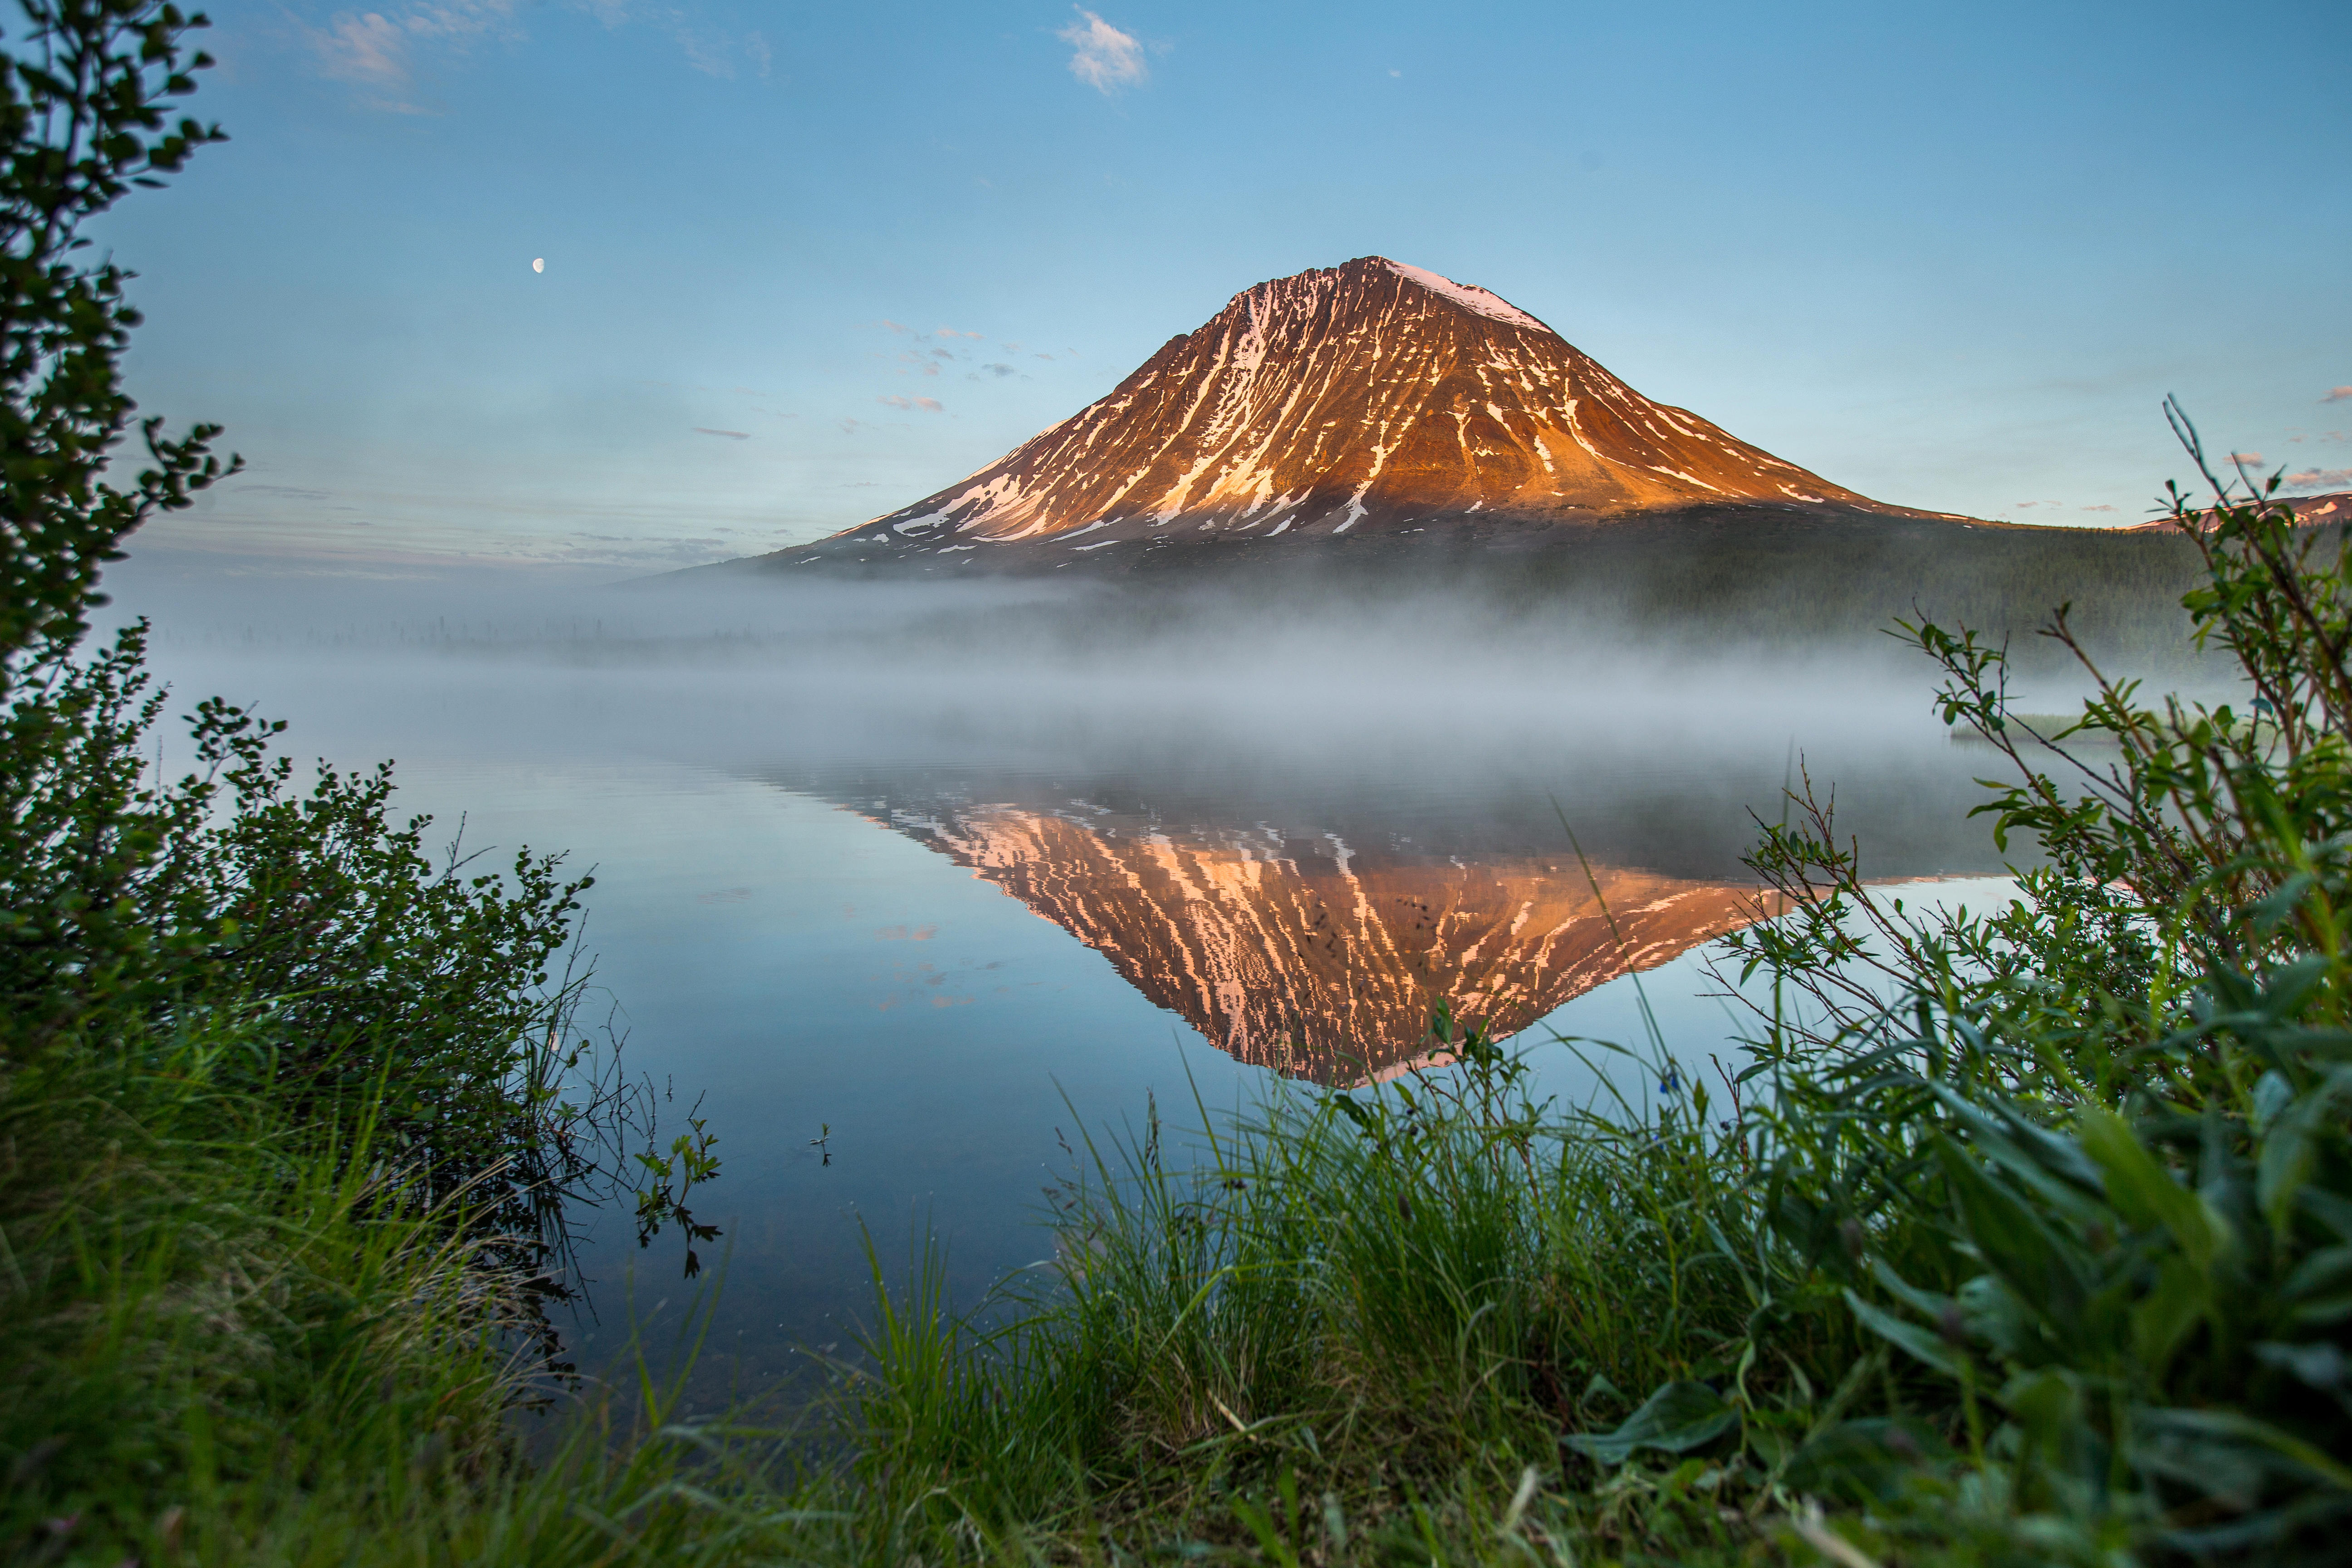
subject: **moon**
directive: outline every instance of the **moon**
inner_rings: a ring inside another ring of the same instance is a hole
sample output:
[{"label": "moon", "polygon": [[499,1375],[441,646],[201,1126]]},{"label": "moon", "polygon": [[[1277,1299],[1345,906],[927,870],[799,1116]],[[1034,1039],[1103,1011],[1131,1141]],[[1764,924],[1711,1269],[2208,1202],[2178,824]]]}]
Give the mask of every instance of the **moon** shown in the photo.
[{"label": "moon", "polygon": [[532,259],[531,268],[534,273],[544,273],[544,258]]}]

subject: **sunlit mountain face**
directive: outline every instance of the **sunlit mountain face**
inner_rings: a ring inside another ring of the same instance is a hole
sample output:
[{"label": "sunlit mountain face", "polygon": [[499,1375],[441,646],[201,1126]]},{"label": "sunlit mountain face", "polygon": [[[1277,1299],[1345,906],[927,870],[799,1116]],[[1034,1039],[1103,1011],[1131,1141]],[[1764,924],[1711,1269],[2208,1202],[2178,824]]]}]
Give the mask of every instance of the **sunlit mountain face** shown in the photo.
[{"label": "sunlit mountain face", "polygon": [[1181,826],[1081,805],[1050,813],[1012,805],[955,812],[919,831],[930,844],[1103,953],[1135,987],[1235,1058],[1326,1083],[1363,1081],[1427,1057],[1437,1007],[1506,1037],[1605,980],[1654,965],[1754,917],[1754,889],[1677,879],[1631,868],[1594,867],[1589,879],[1573,857],[1432,857],[1389,846],[1355,847],[1337,833],[1292,838],[1271,827]]},{"label": "sunlit mountain face", "polygon": [[1286,539],[1286,554],[1318,539],[1435,533],[1483,537],[1698,508],[1763,507],[1774,514],[1862,513],[1917,519],[1931,515],[1883,505],[1740,440],[1693,413],[1644,397],[1536,318],[1491,293],[1382,257],[1263,282],[1239,294],[1209,323],[1171,341],[1108,395],[959,483],[822,542],[761,559],[776,565],[899,562],[926,567],[1120,565],[1150,553]]}]

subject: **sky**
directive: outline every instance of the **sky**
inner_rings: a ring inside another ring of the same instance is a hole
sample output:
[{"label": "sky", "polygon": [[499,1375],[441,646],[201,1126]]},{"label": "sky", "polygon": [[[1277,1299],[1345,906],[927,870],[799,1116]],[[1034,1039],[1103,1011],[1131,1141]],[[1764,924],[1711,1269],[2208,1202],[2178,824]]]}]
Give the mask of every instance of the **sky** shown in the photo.
[{"label": "sky", "polygon": [[2026,522],[2140,521],[2167,479],[2192,478],[2158,408],[2177,393],[2209,439],[2306,489],[2352,486],[2352,6],[2314,3],[1913,5],[1207,3],[787,5],[694,0],[394,0],[378,9],[225,0],[194,109],[228,132],[161,193],[137,192],[95,226],[147,315],[126,365],[143,414],[222,422],[248,468],[137,547],[304,574],[533,567],[611,579],[790,546],[896,509],[973,470],[1107,392],[1154,350],[1259,280],[1378,253],[1500,292],[1643,391],[1861,492],[1900,504]]}]

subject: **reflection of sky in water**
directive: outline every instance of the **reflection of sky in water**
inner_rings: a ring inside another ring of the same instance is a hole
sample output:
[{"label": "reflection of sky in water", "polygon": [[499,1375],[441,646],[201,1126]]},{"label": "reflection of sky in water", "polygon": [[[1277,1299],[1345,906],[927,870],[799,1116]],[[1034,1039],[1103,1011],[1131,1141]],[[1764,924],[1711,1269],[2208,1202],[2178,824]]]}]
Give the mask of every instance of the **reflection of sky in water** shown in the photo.
[{"label": "reflection of sky in water", "polygon": [[[469,842],[565,844],[597,875],[588,935],[602,981],[623,1008],[631,1059],[687,1101],[701,1094],[725,1166],[707,1210],[724,1226],[727,1286],[711,1337],[710,1397],[728,1377],[749,1388],[790,1365],[789,1345],[835,1343],[866,1300],[858,1220],[894,1266],[921,1224],[943,1233],[962,1298],[1048,1250],[1034,1222],[1045,1185],[1066,1169],[1078,1119],[1100,1126],[1140,1120],[1148,1090],[1174,1120],[1195,1091],[1213,1109],[1242,1104],[1267,1077],[1222,1053],[1120,977],[1110,960],[924,844],[828,802],[698,768],[655,763],[426,763],[406,767],[404,792],[415,805],[468,814]],[[1544,1092],[1583,1102],[1598,1091],[1591,1075],[1552,1033],[1642,1047],[1646,1037],[1633,984],[1619,979],[1568,1003],[1520,1034]],[[674,1240],[638,1253],[619,1215],[593,1223],[587,1261],[605,1321],[580,1347],[588,1363],[628,1321],[620,1284],[635,1273],[638,1304],[681,1301]],[[1641,982],[1662,1033],[1694,1072],[1743,1026],[1706,979],[1697,950],[1647,972]],[[1637,1098],[1652,1086],[1630,1063],[1615,1082]],[[830,1166],[810,1142],[829,1125]]]},{"label": "reflection of sky in water", "polygon": [[[1730,878],[1751,832],[1740,807],[1770,800],[1800,737],[1886,878],[1995,870],[1980,828],[1957,826],[1982,758],[1955,752],[1914,693],[1769,713],[1746,696],[1708,712],[1645,697],[1626,710],[1536,726],[1504,694],[1481,728],[1403,713],[1285,722],[1279,703],[1220,730],[1213,705],[955,705],[918,686],[897,729],[886,700],[792,673],[551,669],[510,662],[241,659],[166,647],[162,662],[187,695],[215,690],[294,721],[290,750],[353,764],[398,757],[403,809],[435,812],[444,833],[463,815],[469,846],[562,847],[596,875],[586,940],[627,1030],[633,1067],[675,1090],[671,1131],[699,1095],[724,1171],[698,1210],[722,1226],[726,1279],[696,1397],[754,1391],[793,1364],[791,1345],[841,1343],[866,1299],[860,1220],[894,1270],[924,1225],[945,1236],[961,1299],[1049,1249],[1034,1221],[1079,1122],[1140,1121],[1149,1090],[1169,1118],[1244,1103],[1269,1077],[1230,1058],[1122,976],[1120,965],[940,848],[943,824],[1008,803],[1185,837],[1344,842],[1353,868],[1407,874],[1504,861],[1580,881],[1551,795],[1608,879],[1624,867],[1695,886]],[[672,1322],[685,1300],[675,1237],[638,1253],[625,1215],[593,1222],[586,1258],[603,1320],[577,1347],[592,1367],[625,1341],[634,1309]],[[1618,980],[1574,999],[1521,1034],[1549,1091],[1581,1100],[1595,1084],[1549,1032],[1640,1042],[1643,1032],[1632,985]],[[1693,1069],[1736,1028],[1687,952],[1643,979],[1663,1032]],[[829,1125],[829,1165],[811,1142]]]}]

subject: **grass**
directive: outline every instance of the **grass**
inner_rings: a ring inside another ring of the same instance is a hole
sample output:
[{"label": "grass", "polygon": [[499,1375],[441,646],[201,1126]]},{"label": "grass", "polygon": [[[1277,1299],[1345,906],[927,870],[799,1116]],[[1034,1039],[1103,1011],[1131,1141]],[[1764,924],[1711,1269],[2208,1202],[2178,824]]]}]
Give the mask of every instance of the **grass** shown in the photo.
[{"label": "grass", "polygon": [[1638,1402],[1621,1391],[1713,1373],[1754,1305],[1715,1241],[1714,1166],[1684,1140],[1641,1137],[1514,1100],[1516,1066],[1490,1054],[1462,1072],[1434,1072],[1346,1095],[1273,1089],[1253,1117],[1218,1128],[1203,1120],[1200,1159],[1165,1163],[1156,1123],[1136,1141],[1097,1145],[1060,1197],[1061,1276],[992,1332],[957,1323],[922,1289],[912,1317],[891,1319],[857,1405],[867,1435],[861,1472],[882,1485],[926,1478],[920,1508],[937,1527],[953,1517],[1081,1525],[1132,1548],[1190,1542],[1285,1561],[1427,1553],[1480,1558],[1543,1541],[1589,1561],[1595,1548],[1684,1553],[1760,1540],[1753,1520],[1727,1523],[1713,1507],[1661,1508],[1641,1480],[1605,1499],[1574,1483],[1603,1479],[1559,1448],[1561,1430],[1614,1424]]},{"label": "grass", "polygon": [[[1276,1089],[1252,1120],[1199,1126],[1197,1157],[1170,1158],[1156,1119],[1138,1140],[1094,1144],[1059,1195],[1060,1271],[972,1316],[951,1309],[934,1253],[878,1292],[866,1352],[814,1430],[793,1436],[671,1422],[669,1390],[562,1391],[530,1355],[527,1281],[499,1274],[466,1226],[415,1199],[394,1165],[273,1121],[267,1101],[215,1081],[212,1041],[188,1037],[149,1051],[17,1068],[0,1099],[9,1381],[0,1391],[0,1455],[11,1468],[0,1540],[24,1562],[263,1563],[903,1562],[1117,1557],[1166,1545],[1286,1563],[1445,1557],[1737,1554],[1761,1529],[1715,1506],[1720,1473],[1627,1470],[1602,1494],[1570,1483],[1599,1473],[1559,1448],[1561,1427],[1613,1423],[1654,1381],[1716,1373],[1708,1348],[1736,1339],[1751,1303],[1710,1240],[1712,1167],[1682,1143],[1571,1137],[1508,1100],[1517,1079],[1502,1058],[1342,1097]],[[535,1463],[524,1457],[509,1413],[553,1394],[562,1435]]]}]

